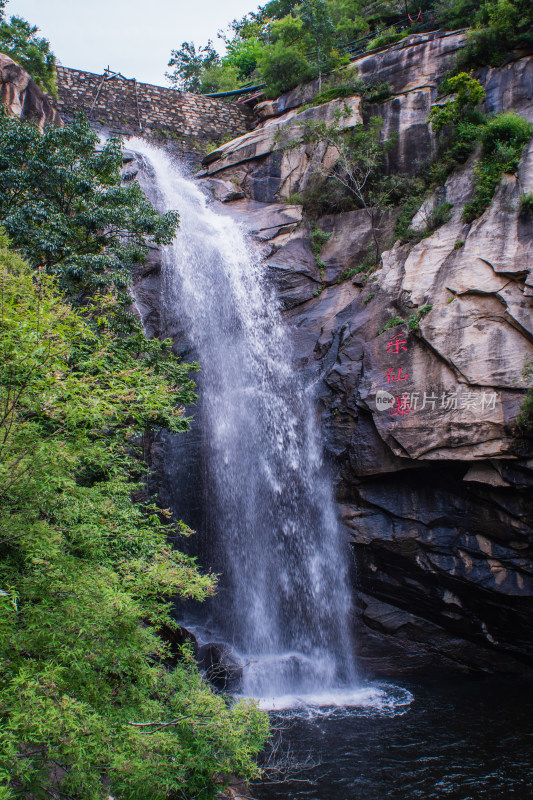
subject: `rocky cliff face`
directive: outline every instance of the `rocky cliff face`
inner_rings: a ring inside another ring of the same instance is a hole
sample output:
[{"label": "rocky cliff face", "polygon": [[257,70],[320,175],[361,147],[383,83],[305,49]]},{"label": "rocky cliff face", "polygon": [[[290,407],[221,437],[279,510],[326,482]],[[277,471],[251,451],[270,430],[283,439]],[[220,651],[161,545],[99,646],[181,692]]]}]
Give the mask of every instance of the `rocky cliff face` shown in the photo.
[{"label": "rocky cliff face", "polygon": [[61,119],[48,98],[41,90],[25,70],[8,56],[0,53],[0,98],[12,115],[29,120],[37,124],[41,132],[47,124],[61,125]]},{"label": "rocky cliff face", "polygon": [[[533,456],[530,439],[517,432],[515,420],[526,389],[522,367],[533,355],[533,215],[519,210],[519,193],[533,191],[533,142],[523,155],[519,176],[505,176],[490,208],[470,225],[461,222],[461,210],[473,192],[473,164],[469,163],[448,178],[442,199],[451,204],[450,221],[415,245],[392,243],[369,280],[342,278],[363,260],[371,235],[368,217],[360,210],[322,217],[317,225],[331,235],[320,256],[326,267],[321,275],[310,245],[310,228],[299,207],[282,201],[310,181],[315,165],[333,154],[303,145],[286,153],[280,145],[307,117],[330,119],[338,101],[304,111],[299,108],[317,90],[312,86],[261,106],[257,129],[211,153],[201,180],[224,212],[238,216],[262,245],[267,269],[277,284],[294,344],[295,362],[309,380],[318,378],[324,438],[335,473],[340,514],[356,555],[356,583],[360,658],[374,675],[430,667],[525,673],[533,672]],[[434,140],[426,121],[438,83],[462,42],[461,33],[414,36],[380,54],[362,57],[356,66],[363,77],[389,81],[395,96],[365,112],[383,116],[385,136],[397,131],[397,145],[389,157],[389,168],[414,174],[433,152]],[[489,112],[513,108],[533,121],[533,58],[523,58],[503,67],[481,71]],[[157,270],[149,268],[137,285],[140,304],[156,333]],[[347,125],[360,123],[362,111],[359,97],[350,98]],[[388,213],[379,221],[384,241],[391,232],[395,215]]]}]

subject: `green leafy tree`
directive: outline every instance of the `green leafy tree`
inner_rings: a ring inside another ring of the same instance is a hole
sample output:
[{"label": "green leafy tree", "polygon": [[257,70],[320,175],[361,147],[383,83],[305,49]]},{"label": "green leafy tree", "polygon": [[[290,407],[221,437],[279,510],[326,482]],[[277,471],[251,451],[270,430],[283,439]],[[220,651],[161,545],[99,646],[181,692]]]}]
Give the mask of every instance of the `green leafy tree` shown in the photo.
[{"label": "green leafy tree", "polygon": [[[343,186],[355,201],[365,212],[369,219],[374,246],[374,257],[376,263],[379,259],[380,247],[378,224],[379,218],[395,190],[394,180],[387,180],[380,176],[386,151],[392,144],[391,140],[382,140],[381,131],[383,120],[378,117],[372,117],[366,125],[345,126],[345,122],[352,114],[351,108],[345,107],[343,111],[338,111],[332,123],[320,122],[309,123],[303,128],[301,142],[315,144],[324,144],[336,154],[336,159],[323,159],[315,170],[325,179],[332,179]],[[296,140],[291,146],[298,146]]]},{"label": "green leafy tree", "polygon": [[227,55],[223,58],[222,63],[225,66],[235,67],[237,70],[237,79],[240,81],[249,80],[256,68],[263,49],[263,43],[257,38],[250,38],[242,39],[238,38],[227,44]]},{"label": "green leafy tree", "polygon": [[458,56],[459,68],[488,65],[498,66],[503,63],[513,49],[530,49],[533,45],[533,7],[530,0],[484,0],[479,6],[472,29],[468,34],[467,41],[467,46]]},{"label": "green leafy tree", "polygon": [[272,0],[260,9],[263,18],[280,19],[290,14],[297,7],[301,0]]},{"label": "green leafy tree", "polygon": [[465,222],[470,222],[481,215],[489,205],[504,173],[516,173],[518,169],[523,150],[533,134],[533,125],[525,119],[514,112],[506,112],[495,116],[487,121],[480,131],[480,137],[482,144],[482,150],[481,157],[475,168],[475,188],[473,197],[465,206],[463,210],[463,218]]},{"label": "green leafy tree", "polygon": [[433,128],[437,132],[446,125],[456,125],[463,119],[465,109],[475,108],[485,99],[485,91],[480,82],[464,71],[444,81],[440,89],[440,94],[454,96],[446,101],[443,106],[435,106],[430,113],[429,120]]},{"label": "green leafy tree", "polygon": [[337,43],[344,44],[350,42],[367,33],[369,29],[369,24],[363,15],[364,11],[364,4],[359,0],[328,0],[327,4],[330,17],[335,29],[335,35]]},{"label": "green leafy tree", "polygon": [[113,289],[126,296],[133,268],[143,262],[149,243],[166,244],[172,240],[177,224],[177,214],[159,215],[145,197],[137,183],[121,184],[122,153],[120,139],[110,139],[102,146],[86,120],[81,116],[64,128],[48,128],[42,135],[35,126],[9,117],[4,112],[0,119],[0,220],[13,242],[32,264],[58,276],[59,288],[80,303],[97,291]]},{"label": "green leafy tree", "polygon": [[214,50],[211,40],[206,46],[197,49],[193,42],[183,42],[180,49],[172,50],[168,66],[174,68],[173,72],[165,74],[173,87],[184,91],[199,92],[202,81],[202,75],[207,69],[211,69],[219,63],[220,59],[218,53]]},{"label": "green leafy tree", "polygon": [[335,30],[329,14],[328,6],[324,0],[304,0],[299,8],[299,13],[302,20],[313,55],[312,58],[316,65],[319,79],[319,90],[320,92],[323,72],[333,66],[333,53],[335,42]]},{"label": "green leafy tree", "polygon": [[195,397],[187,368],[172,356],[168,343],[139,341],[123,344],[109,318],[115,305],[112,297],[75,311],[58,293],[53,276],[32,272],[28,265],[6,248],[5,236],[0,242],[0,564],[0,718],[3,732],[0,748],[0,790],[5,800],[24,796],[103,800],[110,795],[130,800],[165,800],[170,796],[202,800],[212,797],[230,772],[251,776],[256,774],[253,759],[266,735],[267,720],[253,703],[240,702],[230,706],[204,683],[186,649],[174,668],[167,666],[171,653],[157,631],[173,627],[170,599],[174,594],[200,599],[213,591],[213,578],[200,574],[194,562],[169,545],[162,514],[148,503],[133,506],[130,496],[139,489],[142,476],[140,442],[146,429],[161,426],[177,431],[186,426],[182,408]]},{"label": "green leafy tree", "polygon": [[259,63],[259,67],[265,81],[265,96],[270,97],[275,97],[293,88],[300,83],[309,80],[313,75],[313,70],[305,56],[297,47],[286,47],[278,42],[274,47],[270,48],[263,53]]},{"label": "green leafy tree", "polygon": [[24,68],[43,91],[50,93],[53,97],[57,97],[55,58],[46,39],[37,36],[39,29],[20,17],[14,16],[8,22],[3,17],[4,2],[0,7],[0,52],[9,56]]}]

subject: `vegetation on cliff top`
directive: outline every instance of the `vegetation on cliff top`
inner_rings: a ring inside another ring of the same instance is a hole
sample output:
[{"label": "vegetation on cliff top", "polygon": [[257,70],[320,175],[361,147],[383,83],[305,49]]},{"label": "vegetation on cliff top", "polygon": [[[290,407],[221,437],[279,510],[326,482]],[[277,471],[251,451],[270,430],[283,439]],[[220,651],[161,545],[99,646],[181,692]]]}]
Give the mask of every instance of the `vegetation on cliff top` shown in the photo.
[{"label": "vegetation on cliff top", "polygon": [[459,55],[459,68],[502,63],[512,50],[533,47],[533,6],[529,0],[390,0],[374,2],[366,0],[272,0],[260,8],[231,23],[227,34],[219,33],[226,46],[226,53],[220,58],[211,42],[197,49],[193,42],[185,42],[171,53],[169,79],[176,88],[203,93],[230,90],[252,83],[266,82],[265,94],[273,97],[349,61],[345,45],[358,40],[360,49],[386,46],[421,28],[444,29],[470,28],[467,45]]},{"label": "vegetation on cliff top", "polygon": [[181,524],[169,525],[169,512],[157,508],[146,492],[143,452],[147,433],[163,427],[174,432],[188,428],[184,408],[195,400],[190,368],[172,355],[170,342],[147,340],[136,317],[131,314],[128,288],[133,267],[142,261],[147,236],[165,242],[176,232],[177,215],[159,216],[135,187],[120,185],[121,147],[117,140],[102,147],[84,120],[40,135],[34,125],[0,116],[0,222],[11,234],[0,236],[0,718],[3,732],[0,748],[0,797],[64,797],[90,800],[112,796],[126,799],[212,798],[231,772],[250,777],[256,774],[254,758],[267,736],[268,721],[253,703],[229,704],[203,681],[189,651],[171,652],[161,634],[176,627],[170,611],[174,595],[200,599],[214,591],[214,580],[173,546],[181,533],[191,533]]},{"label": "vegetation on cliff top", "polygon": [[55,61],[55,57],[50,48],[49,42],[44,38],[38,36],[39,29],[20,17],[14,15],[7,21],[4,10],[7,0],[0,1],[0,52],[9,56],[23,67],[31,76],[41,89],[55,97],[57,96]]}]

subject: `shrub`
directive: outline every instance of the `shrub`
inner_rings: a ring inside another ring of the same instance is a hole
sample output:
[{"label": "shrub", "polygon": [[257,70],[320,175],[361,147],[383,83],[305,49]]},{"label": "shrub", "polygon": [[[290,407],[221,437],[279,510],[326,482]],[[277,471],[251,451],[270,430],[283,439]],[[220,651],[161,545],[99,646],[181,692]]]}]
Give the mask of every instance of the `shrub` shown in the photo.
[{"label": "shrub", "polygon": [[400,41],[408,36],[408,32],[399,32],[393,27],[391,27],[369,42],[366,47],[366,51],[378,48],[385,47]]},{"label": "shrub", "polygon": [[533,213],[533,192],[523,194],[520,201],[520,205],[521,211]]},{"label": "shrub", "polygon": [[387,99],[392,95],[392,90],[389,83],[380,81],[375,83],[367,83],[358,77],[349,82],[339,85],[335,85],[328,88],[316,95],[311,106],[318,106],[336,99],[350,97],[356,95],[360,95],[366,102],[373,103],[377,103],[382,102]]},{"label": "shrub", "polygon": [[268,50],[264,51],[259,60],[259,68],[266,84],[264,92],[266,97],[274,98],[295,87],[300,83],[306,82],[315,76],[315,72],[302,52],[295,47],[284,47],[278,43]]},{"label": "shrub", "polygon": [[499,114],[488,121],[484,127],[481,136],[483,145],[481,159],[475,169],[475,191],[472,200],[467,203],[463,210],[463,220],[470,223],[488,208],[503,174],[517,172],[523,148],[530,138],[533,131],[533,125],[513,111]]},{"label": "shrub", "polygon": [[485,91],[480,83],[464,71],[443,81],[439,91],[439,95],[454,95],[453,99],[448,99],[443,106],[436,106],[431,110],[428,121],[432,124],[433,129],[437,132],[447,124],[456,124],[460,121],[464,107],[475,107],[485,98]]},{"label": "shrub", "polygon": [[423,316],[429,312],[433,308],[432,304],[427,304],[422,307],[415,313],[410,316],[407,323],[409,330],[415,331],[419,330],[419,324]]},{"label": "shrub", "polygon": [[388,320],[382,328],[378,331],[378,335],[382,334],[385,331],[393,327],[400,325],[406,325],[406,321],[396,316]]},{"label": "shrub", "polygon": [[[533,388],[529,388],[527,393],[521,405],[519,414],[517,420],[518,427],[524,431],[533,431]],[[527,380],[531,379],[533,375],[533,361],[527,360],[522,373],[524,378]]]},{"label": "shrub", "polygon": [[426,230],[426,235],[428,235],[449,221],[451,217],[451,213],[454,205],[446,201],[438,204],[432,213],[428,222]]}]

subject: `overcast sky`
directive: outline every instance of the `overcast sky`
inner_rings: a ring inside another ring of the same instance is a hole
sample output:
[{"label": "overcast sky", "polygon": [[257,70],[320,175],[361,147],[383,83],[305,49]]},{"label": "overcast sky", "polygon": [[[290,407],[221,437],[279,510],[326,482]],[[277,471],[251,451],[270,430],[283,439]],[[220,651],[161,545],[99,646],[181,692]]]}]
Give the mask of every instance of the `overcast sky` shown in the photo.
[{"label": "overcast sky", "polygon": [[40,28],[42,35],[48,39],[57,58],[63,65],[101,74],[108,65],[128,78],[137,78],[140,82],[168,85],[164,77],[171,49],[179,47],[183,41],[193,41],[198,45],[204,45],[210,37],[220,51],[224,43],[216,39],[218,30],[226,27],[231,20],[257,8],[256,0],[9,0],[5,14],[22,16]]}]

